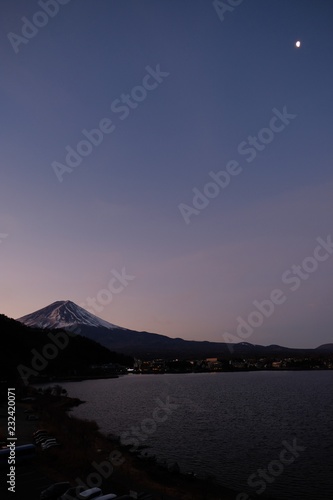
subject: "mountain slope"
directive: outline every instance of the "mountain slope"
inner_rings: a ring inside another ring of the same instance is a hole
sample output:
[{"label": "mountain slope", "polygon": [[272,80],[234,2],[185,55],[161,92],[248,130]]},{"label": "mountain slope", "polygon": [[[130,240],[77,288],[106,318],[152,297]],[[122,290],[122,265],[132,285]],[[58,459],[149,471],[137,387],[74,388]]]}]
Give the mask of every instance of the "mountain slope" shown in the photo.
[{"label": "mountain slope", "polygon": [[68,300],[65,301],[57,301],[41,309],[17,319],[17,321],[23,323],[27,326],[42,328],[48,328],[52,329],[59,328],[67,328],[74,327],[78,325],[84,325],[92,327],[101,327],[109,329],[122,329],[119,327],[101,319],[85,310],[85,309]]},{"label": "mountain slope", "polygon": [[333,352],[333,343],[327,343],[329,344],[324,344],[316,348],[316,350],[323,352]]}]

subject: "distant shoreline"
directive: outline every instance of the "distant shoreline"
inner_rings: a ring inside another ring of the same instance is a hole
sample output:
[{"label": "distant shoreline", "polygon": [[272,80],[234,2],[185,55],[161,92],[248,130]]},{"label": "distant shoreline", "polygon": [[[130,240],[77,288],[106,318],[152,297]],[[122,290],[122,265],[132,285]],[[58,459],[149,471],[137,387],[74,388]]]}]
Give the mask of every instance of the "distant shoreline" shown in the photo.
[{"label": "distant shoreline", "polygon": [[174,372],[156,372],[158,373],[150,372],[136,373],[134,372],[125,374],[103,375],[91,375],[71,376],[43,377],[36,377],[30,383],[31,386],[45,384],[49,385],[49,384],[65,382],[80,382],[88,380],[118,379],[124,376],[141,375],[180,375],[207,374],[214,374],[229,373],[227,374],[239,373],[276,372],[274,373],[285,372],[299,372],[304,371],[309,372],[313,371],[316,372],[321,371],[325,372],[329,371],[333,371],[333,369],[327,368],[267,368],[265,369],[238,369],[214,371],[198,371],[188,372],[184,371]]}]

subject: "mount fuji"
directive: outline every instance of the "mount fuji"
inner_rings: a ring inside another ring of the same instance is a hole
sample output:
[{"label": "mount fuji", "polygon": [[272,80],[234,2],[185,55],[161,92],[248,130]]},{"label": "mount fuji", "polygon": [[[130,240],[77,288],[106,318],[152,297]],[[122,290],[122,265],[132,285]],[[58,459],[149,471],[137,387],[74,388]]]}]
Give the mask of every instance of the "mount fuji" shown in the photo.
[{"label": "mount fuji", "polygon": [[19,322],[23,323],[27,326],[42,328],[56,329],[63,329],[76,327],[78,326],[101,327],[109,329],[120,329],[122,328],[101,319],[90,313],[70,300],[64,301],[57,301],[41,309],[17,319]]}]

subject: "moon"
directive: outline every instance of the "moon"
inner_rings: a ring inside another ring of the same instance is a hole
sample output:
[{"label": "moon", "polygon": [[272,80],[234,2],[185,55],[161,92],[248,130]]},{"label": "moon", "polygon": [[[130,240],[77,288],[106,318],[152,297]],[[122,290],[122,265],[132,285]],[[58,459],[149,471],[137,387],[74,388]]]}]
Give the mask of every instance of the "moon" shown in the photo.
[{"label": "moon", "polygon": [[296,40],[295,46],[298,48],[302,47],[301,46],[301,42],[299,39],[297,42]]}]

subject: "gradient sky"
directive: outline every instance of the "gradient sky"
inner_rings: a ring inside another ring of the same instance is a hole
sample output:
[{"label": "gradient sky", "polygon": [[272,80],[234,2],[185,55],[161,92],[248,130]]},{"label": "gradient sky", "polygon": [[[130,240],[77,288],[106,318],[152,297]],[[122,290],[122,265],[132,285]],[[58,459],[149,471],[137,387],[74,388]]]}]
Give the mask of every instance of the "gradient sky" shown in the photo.
[{"label": "gradient sky", "polygon": [[[16,54],[7,36],[9,32],[21,35],[24,15],[29,21],[40,8],[35,0],[2,0],[0,10],[1,106],[0,265],[1,271],[0,312],[16,318],[59,300],[69,299],[82,306],[108,286],[112,270],[122,270],[136,277],[97,314],[101,317],[124,327],[197,340],[223,341],[225,331],[235,335],[239,315],[245,320],[254,309],[253,301],[267,299],[273,289],[280,288],[287,299],[245,340],[266,345],[275,343],[297,347],[313,347],[332,341],[332,255],[293,292],[282,281],[282,274],[313,254],[317,237],[332,235],[333,141],[332,2],[325,0],[246,0],[220,20],[211,0],[70,0],[27,44],[20,43]],[[74,148],[83,139],[82,130],[96,128],[102,118],[110,118],[116,127],[60,184],[51,165],[55,161],[64,163],[67,144]],[[212,171],[225,170],[227,162],[237,159],[243,171],[186,225],[178,204],[192,204],[193,187],[202,191]],[[249,163],[238,151],[239,144],[269,125],[275,108],[281,111],[285,105],[290,114],[298,115]],[[161,71],[170,73],[124,120],[110,108],[112,102],[141,84],[149,66],[154,69],[159,63]],[[302,41],[301,49],[294,48],[297,39]]]}]

